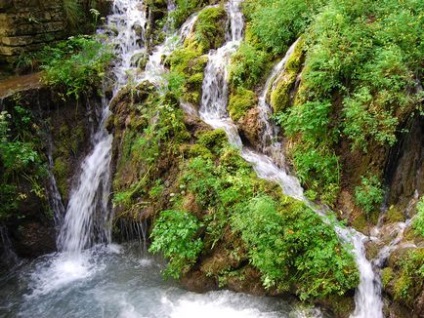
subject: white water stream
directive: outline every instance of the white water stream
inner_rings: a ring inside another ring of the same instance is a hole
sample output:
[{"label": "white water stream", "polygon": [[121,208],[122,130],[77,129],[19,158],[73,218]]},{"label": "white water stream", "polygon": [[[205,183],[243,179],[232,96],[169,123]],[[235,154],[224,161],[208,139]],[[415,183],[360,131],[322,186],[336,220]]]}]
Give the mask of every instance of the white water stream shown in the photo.
[{"label": "white water stream", "polygon": [[[282,72],[289,57],[292,53],[297,42],[293,44],[281,62],[276,65],[267,81],[263,92],[259,100],[259,107],[261,124],[264,128],[261,138],[262,144],[262,153],[257,153],[244,147],[238,133],[237,128],[227,114],[228,89],[227,78],[227,66],[231,56],[239,45],[242,35],[239,30],[243,30],[243,19],[239,19],[239,1],[230,1],[227,10],[231,19],[231,36],[222,47],[215,51],[211,51],[205,73],[202,89],[203,93],[201,106],[199,112],[201,118],[215,129],[224,129],[227,134],[230,143],[241,150],[241,154],[244,159],[252,164],[259,177],[279,184],[285,194],[303,201],[323,217],[323,209],[317,208],[304,197],[302,188],[297,178],[289,174],[285,163],[281,145],[277,138],[278,130],[269,121],[271,110],[266,100],[277,75]],[[379,278],[375,274],[371,264],[366,258],[365,253],[364,242],[367,238],[352,229],[335,228],[336,231],[341,238],[353,245],[353,251],[360,274],[360,282],[355,295],[356,308],[350,318],[383,318],[382,310],[381,289]],[[264,153],[269,154],[270,158]]]}]

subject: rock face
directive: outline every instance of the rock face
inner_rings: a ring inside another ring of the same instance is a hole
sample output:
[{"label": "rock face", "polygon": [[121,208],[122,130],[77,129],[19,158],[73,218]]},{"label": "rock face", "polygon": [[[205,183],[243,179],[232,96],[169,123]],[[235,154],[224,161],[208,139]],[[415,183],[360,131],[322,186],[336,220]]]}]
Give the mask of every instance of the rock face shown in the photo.
[{"label": "rock face", "polygon": [[63,1],[49,0],[2,0],[0,3],[0,61],[10,60],[10,57],[17,56],[24,52],[38,49],[45,43],[63,38],[66,32],[66,19],[63,7]]},{"label": "rock face", "polygon": [[[72,34],[65,9],[64,0],[0,0],[0,65],[6,65],[14,62],[22,54],[29,52],[38,50],[45,45],[54,41],[61,40]],[[86,19],[78,28],[78,32],[92,32],[95,26],[95,22],[90,11],[92,4],[89,0],[77,0]],[[100,0],[96,2],[95,7],[103,17],[108,14],[112,0]]]},{"label": "rock face", "polygon": [[[42,86],[36,73],[30,76],[11,78],[11,85],[16,82],[25,82],[23,86],[16,85],[14,90],[0,90],[0,109],[11,113],[17,105],[29,111],[31,115],[30,125],[36,127],[37,134],[34,138],[37,150],[42,154],[43,165],[54,173],[58,189],[65,207],[77,171],[84,156],[90,148],[90,137],[98,122],[98,111],[101,105],[99,97],[94,95],[88,96],[82,96],[77,100],[71,96],[65,100],[61,94],[50,87]],[[25,199],[21,200],[17,208],[16,215],[0,220],[1,225],[5,227],[10,237],[11,247],[19,257],[35,257],[55,250],[55,224],[53,216],[54,212],[49,206],[50,194],[50,181],[46,173],[40,185],[41,196],[35,195],[30,181],[23,177],[17,176],[16,182],[22,195]],[[8,81],[0,81],[0,87],[9,87]],[[51,163],[48,162],[49,152],[51,153]],[[42,138],[37,137],[39,134]]]}]

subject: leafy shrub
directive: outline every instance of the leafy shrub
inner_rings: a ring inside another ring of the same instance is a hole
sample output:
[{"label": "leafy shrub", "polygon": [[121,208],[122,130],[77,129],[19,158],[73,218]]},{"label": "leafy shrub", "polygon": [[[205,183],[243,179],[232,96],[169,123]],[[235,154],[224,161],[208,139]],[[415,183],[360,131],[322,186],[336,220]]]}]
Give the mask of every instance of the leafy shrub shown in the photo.
[{"label": "leafy shrub", "polygon": [[295,290],[303,300],[311,298],[322,298],[332,294],[343,295],[347,290],[355,288],[358,283],[358,275],[352,255],[341,245],[336,234],[330,225],[325,224],[317,215],[302,203],[287,198],[281,209],[273,199],[268,196],[260,196],[250,200],[246,206],[242,206],[232,220],[232,226],[239,231],[248,248],[251,263],[260,270],[264,286],[268,288],[274,286],[283,291]]},{"label": "leafy shrub", "polygon": [[195,262],[203,246],[202,240],[198,237],[199,231],[202,225],[194,216],[186,212],[171,210],[167,210],[160,213],[159,218],[155,221],[151,236],[153,241],[148,251],[155,253],[161,253],[170,260],[164,273],[166,277],[171,277],[177,279],[189,269]]},{"label": "leafy shrub", "polygon": [[41,68],[45,71],[41,79],[47,84],[62,87],[66,90],[66,95],[74,95],[77,99],[84,91],[89,91],[94,87],[100,83],[106,69],[113,56],[110,49],[99,41],[88,36],[79,36],[75,37],[71,37],[66,41],[61,42],[55,46],[45,48],[41,56],[43,57]]},{"label": "leafy shrub", "polygon": [[293,136],[300,133],[305,141],[313,142],[322,141],[331,136],[328,132],[328,126],[330,122],[330,113],[332,109],[331,101],[315,101],[313,102],[309,102],[293,107],[286,113],[279,113],[276,117],[277,120],[285,130],[286,134],[290,136]]},{"label": "leafy shrub", "polygon": [[267,50],[271,51],[276,54],[283,53],[288,47],[298,37],[302,34],[313,19],[313,16],[321,6],[328,2],[323,0],[314,0],[310,1],[300,0],[250,0],[245,4],[247,17],[250,21],[250,26],[252,34],[256,37],[258,42]]},{"label": "leafy shrub", "polygon": [[424,251],[422,248],[418,248],[407,251],[398,262],[399,271],[393,277],[393,281],[392,281],[395,300],[400,300],[406,303],[407,305],[412,307],[414,301],[420,294],[424,285]]},{"label": "leafy shrub", "polygon": [[322,201],[327,204],[332,205],[337,197],[339,191],[340,175],[340,169],[338,157],[323,145],[319,145],[315,148],[307,144],[303,144],[295,147],[290,153],[297,175],[302,183],[306,185],[308,189],[318,193]]},{"label": "leafy shrub", "polygon": [[355,188],[355,203],[360,207],[367,213],[370,213],[383,202],[384,194],[382,187],[380,182],[376,176],[372,176],[368,178],[366,177],[361,177],[361,185],[356,187]]},{"label": "leafy shrub", "polygon": [[253,89],[263,77],[266,72],[269,59],[269,56],[265,51],[256,49],[252,44],[246,42],[242,42],[236,53],[232,57],[230,67],[230,83],[236,87],[243,87],[247,89]]},{"label": "leafy shrub", "polygon": [[[17,217],[16,210],[20,203],[24,202],[27,197],[28,192],[32,192],[41,199],[45,199],[45,192],[42,185],[44,181],[45,173],[45,166],[41,152],[36,146],[40,144],[38,126],[35,124],[30,112],[17,104],[10,113],[6,111],[0,112],[0,199],[0,221],[13,216]],[[22,184],[29,185],[29,189],[23,189]]]}]

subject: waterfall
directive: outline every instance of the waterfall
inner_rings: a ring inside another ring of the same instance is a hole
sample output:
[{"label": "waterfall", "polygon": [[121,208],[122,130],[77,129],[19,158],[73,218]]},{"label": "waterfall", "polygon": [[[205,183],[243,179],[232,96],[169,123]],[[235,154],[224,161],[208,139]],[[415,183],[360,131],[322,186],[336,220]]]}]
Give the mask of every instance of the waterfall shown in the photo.
[{"label": "waterfall", "polygon": [[[232,54],[236,51],[240,44],[242,38],[243,22],[239,0],[232,0],[227,4],[226,9],[230,19],[231,35],[224,45],[216,50],[212,50],[209,54],[209,59],[204,74],[204,79],[202,85],[202,97],[199,112],[201,119],[216,129],[225,129],[230,143],[231,144],[241,150],[242,157],[252,165],[258,176],[264,179],[278,183],[286,194],[294,197],[298,199],[303,199],[303,191],[297,178],[289,175],[285,169],[281,169],[268,157],[262,153],[258,153],[244,147],[240,137],[236,126],[228,116],[227,110],[228,96],[227,67]],[[266,126],[271,130],[267,115],[261,115]],[[272,76],[274,78],[278,70],[284,67],[287,56]],[[269,78],[267,87],[263,94],[266,94],[273,81]],[[263,109],[269,109],[265,100],[263,104]]]},{"label": "waterfall", "polygon": [[[78,252],[90,246],[95,242],[111,242],[111,216],[109,204],[111,151],[113,138],[104,127],[109,116],[108,101],[103,97],[102,103],[103,109],[98,129],[92,137],[93,150],[84,160],[81,166],[81,173],[77,182],[71,193],[64,220],[58,239],[58,244],[62,251],[71,252]],[[142,0],[115,0],[113,4],[112,13],[108,18],[107,24],[108,28],[116,30],[116,36],[109,41],[114,45],[117,57],[112,71],[116,78],[114,92],[117,93],[130,77],[136,75],[137,69],[132,66],[131,61],[134,55],[143,51],[144,47],[146,23],[146,8]]]},{"label": "waterfall", "polygon": [[[202,98],[199,113],[201,119],[216,129],[224,129],[231,144],[241,150],[241,156],[252,165],[259,177],[279,184],[286,195],[301,200],[324,218],[326,209],[317,206],[310,202],[304,197],[302,188],[297,178],[289,174],[285,163],[281,145],[277,140],[278,129],[269,123],[271,109],[266,101],[267,96],[274,83],[276,75],[284,70],[286,62],[294,50],[296,43],[291,46],[283,60],[275,66],[267,81],[259,100],[259,119],[264,128],[261,138],[261,154],[243,146],[236,126],[229,117],[227,113],[228,92],[227,73],[226,67],[231,56],[238,47],[242,36],[243,22],[239,8],[240,1],[229,1],[226,7],[230,20],[231,34],[224,45],[217,50],[209,52],[209,61],[205,69],[204,79],[202,87]],[[381,285],[379,279],[374,272],[371,264],[366,258],[364,244],[365,237],[352,229],[344,229],[336,227],[335,230],[341,239],[353,245],[353,251],[360,275],[360,282],[355,295],[355,310],[350,318],[382,318]],[[278,167],[274,158],[279,158]]]},{"label": "waterfall", "polygon": [[258,100],[259,120],[261,122],[262,130],[260,136],[260,148],[261,152],[271,157],[279,166],[283,167],[285,160],[284,155],[282,152],[282,144],[279,140],[278,135],[279,131],[278,127],[271,122],[270,118],[272,114],[272,109],[266,100],[274,87],[277,75],[283,73],[288,59],[293,53],[297,45],[299,40],[298,40],[292,44],[281,61],[274,66],[270,75],[267,79],[263,90]]}]

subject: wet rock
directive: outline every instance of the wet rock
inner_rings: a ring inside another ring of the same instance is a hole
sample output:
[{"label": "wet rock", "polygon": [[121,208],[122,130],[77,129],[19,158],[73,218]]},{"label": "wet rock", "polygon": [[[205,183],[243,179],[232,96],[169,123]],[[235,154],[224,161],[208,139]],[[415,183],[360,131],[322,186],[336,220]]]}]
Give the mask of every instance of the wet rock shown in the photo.
[{"label": "wet rock", "polygon": [[12,238],[14,243],[14,247],[18,255],[22,257],[33,258],[45,254],[53,252],[56,248],[55,237],[55,231],[52,225],[44,224],[37,222],[31,222],[17,226],[19,227],[12,232]]},{"label": "wet rock", "polygon": [[247,113],[239,122],[238,126],[241,134],[249,143],[251,145],[259,145],[259,133],[263,128],[259,119],[258,118],[259,114],[259,110],[256,108],[251,108]]},{"label": "wet rock", "polygon": [[206,277],[202,272],[198,271],[191,271],[191,272],[185,275],[184,276],[181,280],[182,285],[189,290],[195,292],[202,293],[214,290],[216,290],[218,287],[214,279],[209,277]]}]

